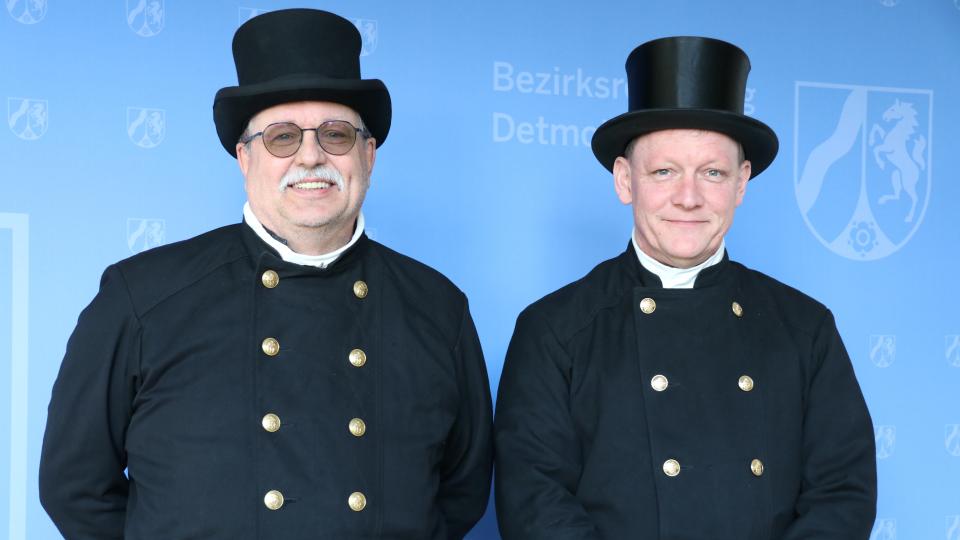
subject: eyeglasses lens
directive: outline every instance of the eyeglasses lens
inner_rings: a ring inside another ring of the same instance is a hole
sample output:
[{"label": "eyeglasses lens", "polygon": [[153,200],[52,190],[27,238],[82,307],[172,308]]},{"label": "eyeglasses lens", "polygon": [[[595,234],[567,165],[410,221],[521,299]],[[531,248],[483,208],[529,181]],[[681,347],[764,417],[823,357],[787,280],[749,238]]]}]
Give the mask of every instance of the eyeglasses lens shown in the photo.
[{"label": "eyeglasses lens", "polygon": [[328,121],[313,129],[302,129],[294,123],[280,123],[272,124],[263,131],[263,141],[268,151],[275,156],[283,158],[291,156],[297,152],[302,142],[303,131],[314,131],[319,144],[324,151],[333,155],[344,155],[352,149],[356,139],[356,129],[350,123],[343,121]]}]

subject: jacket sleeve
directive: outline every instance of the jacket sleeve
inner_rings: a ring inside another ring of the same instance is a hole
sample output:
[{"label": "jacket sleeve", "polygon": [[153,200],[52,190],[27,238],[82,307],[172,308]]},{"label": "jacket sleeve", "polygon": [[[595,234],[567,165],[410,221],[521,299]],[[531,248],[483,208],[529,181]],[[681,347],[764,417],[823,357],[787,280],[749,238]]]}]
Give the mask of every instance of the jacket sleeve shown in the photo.
[{"label": "jacket sleeve", "polygon": [[124,440],[130,418],[133,387],[130,366],[136,363],[140,331],[124,281],[116,267],[110,267],[104,273],[98,294],[82,313],[67,346],[66,353],[52,391],[40,461],[39,490],[42,505],[66,540],[123,539],[128,489]]},{"label": "jacket sleeve", "polygon": [[499,527],[504,540],[591,540],[599,537],[594,524],[575,494],[582,471],[581,443],[572,420],[569,401],[572,361],[545,320],[528,310],[519,317],[507,354],[498,390],[495,427],[496,469],[495,493]]},{"label": "jacket sleeve", "polygon": [[440,507],[447,525],[448,537],[452,539],[462,539],[483,515],[489,498],[493,461],[492,436],[492,409],[489,380],[479,338],[465,301],[459,337],[454,350],[460,396],[459,410],[453,427],[447,438],[441,464],[441,478],[438,497]]},{"label": "jacket sleeve", "polygon": [[796,519],[787,530],[782,540],[853,540],[869,538],[876,512],[877,488],[874,433],[871,419],[849,357],[839,335],[832,314],[827,311],[813,342],[813,360],[807,383],[803,429],[803,454],[802,485],[795,508]]}]

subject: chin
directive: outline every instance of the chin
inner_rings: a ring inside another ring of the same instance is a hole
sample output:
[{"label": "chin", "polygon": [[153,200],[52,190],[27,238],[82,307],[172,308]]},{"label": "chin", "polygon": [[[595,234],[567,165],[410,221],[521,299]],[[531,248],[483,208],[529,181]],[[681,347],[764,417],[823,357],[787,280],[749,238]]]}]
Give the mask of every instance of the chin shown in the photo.
[{"label": "chin", "polygon": [[694,266],[707,259],[712,255],[713,251],[706,249],[693,249],[687,250],[668,251],[667,254],[672,260],[685,263],[690,266]]}]

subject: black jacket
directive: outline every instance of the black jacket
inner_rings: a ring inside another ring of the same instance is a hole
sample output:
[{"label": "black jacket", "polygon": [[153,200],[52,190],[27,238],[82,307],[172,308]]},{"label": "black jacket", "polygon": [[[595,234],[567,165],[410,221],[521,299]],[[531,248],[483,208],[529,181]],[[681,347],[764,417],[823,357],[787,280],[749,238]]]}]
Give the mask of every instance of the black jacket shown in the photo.
[{"label": "black jacket", "polygon": [[868,538],[876,512],[876,472],[872,424],[849,359],[828,309],[800,292],[727,259],[701,272],[694,289],[661,289],[659,278],[642,268],[631,245],[620,257],[602,263],[584,278],[532,304],[519,317],[499,385],[495,433],[497,514],[504,540],[565,539],[758,540],[783,539],[852,540]]},{"label": "black jacket", "polygon": [[187,241],[155,249],[109,267],[104,274],[99,294],[80,316],[53,390],[41,459],[40,492],[43,505],[66,539],[341,539],[349,538],[460,539],[483,514],[488,498],[492,459],[490,394],[482,352],[464,295],[440,273],[363,237],[335,263],[323,270],[284,262],[244,224],[225,227]]}]

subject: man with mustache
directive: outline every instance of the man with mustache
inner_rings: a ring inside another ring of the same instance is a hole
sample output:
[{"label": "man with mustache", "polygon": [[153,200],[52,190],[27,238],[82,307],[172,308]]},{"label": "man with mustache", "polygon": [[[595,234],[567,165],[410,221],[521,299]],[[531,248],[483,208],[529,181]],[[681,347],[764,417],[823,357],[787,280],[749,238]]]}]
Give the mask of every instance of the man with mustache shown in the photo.
[{"label": "man with mustache", "polygon": [[598,127],[591,146],[598,160],[612,173],[618,199],[633,208],[634,226],[626,252],[597,266],[590,274],[531,305],[519,317],[501,377],[496,413],[497,513],[504,540],[660,539],[665,540],[867,540],[876,510],[876,471],[872,422],[830,310],[804,294],[728,259],[723,240],[749,183],[775,159],[778,139],[768,126],[742,113],[749,62],[742,50],[728,43],[708,38],[680,37],[653,40],[636,48],[628,58],[629,111]]},{"label": "man with mustache", "polygon": [[232,44],[240,86],[220,89],[214,101],[214,118],[221,144],[239,163],[248,197],[241,223],[146,252],[107,268],[97,296],[79,318],[53,390],[41,459],[40,494],[44,507],[66,539],[229,539],[462,538],[482,515],[488,499],[492,461],[490,391],[481,349],[464,294],[438,272],[367,238],[361,210],[377,153],[390,128],[392,102],[382,81],[359,78],[360,35],[350,21],[328,12],[296,8],[257,16],[238,28]]}]

